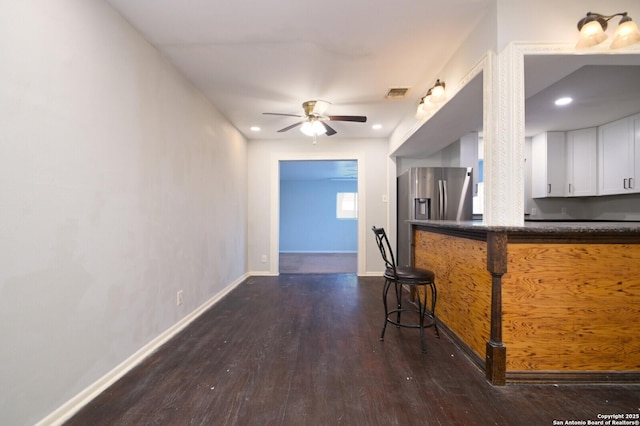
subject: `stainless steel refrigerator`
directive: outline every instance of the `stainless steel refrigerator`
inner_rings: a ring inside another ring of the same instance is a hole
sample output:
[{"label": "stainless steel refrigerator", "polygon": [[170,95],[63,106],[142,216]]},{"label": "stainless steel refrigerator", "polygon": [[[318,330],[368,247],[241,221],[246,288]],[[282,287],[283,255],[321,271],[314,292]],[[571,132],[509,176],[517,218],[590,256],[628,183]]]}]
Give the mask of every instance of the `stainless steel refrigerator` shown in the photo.
[{"label": "stainless steel refrigerator", "polygon": [[472,167],[449,168],[419,167],[409,169],[397,178],[397,257],[396,261],[398,266],[409,266],[412,261],[412,244],[411,225],[406,221],[411,220],[446,220],[463,221],[472,219],[473,190],[472,185]]}]

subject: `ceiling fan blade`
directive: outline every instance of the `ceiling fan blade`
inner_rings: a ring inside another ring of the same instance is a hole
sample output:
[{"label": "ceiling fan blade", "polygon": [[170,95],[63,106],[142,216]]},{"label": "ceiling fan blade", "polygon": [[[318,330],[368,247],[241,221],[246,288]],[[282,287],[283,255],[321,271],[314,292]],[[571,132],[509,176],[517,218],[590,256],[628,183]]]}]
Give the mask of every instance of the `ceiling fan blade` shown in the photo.
[{"label": "ceiling fan blade", "polygon": [[321,121],[321,123],[324,127],[326,130],[326,135],[329,136],[333,135],[337,133],[335,129],[334,129],[325,122]]},{"label": "ceiling fan blade", "polygon": [[298,122],[286,127],[279,130],[277,131],[280,132],[285,132],[296,127],[301,125],[304,121],[300,121],[302,122]]},{"label": "ceiling fan blade", "polygon": [[360,122],[366,122],[368,117],[364,116],[347,116],[341,115],[339,116],[329,116],[328,118],[332,121],[341,121]]},{"label": "ceiling fan blade", "polygon": [[279,113],[272,113],[266,112],[262,114],[265,115],[272,115],[281,116],[298,117],[303,117],[305,116],[293,114]]}]

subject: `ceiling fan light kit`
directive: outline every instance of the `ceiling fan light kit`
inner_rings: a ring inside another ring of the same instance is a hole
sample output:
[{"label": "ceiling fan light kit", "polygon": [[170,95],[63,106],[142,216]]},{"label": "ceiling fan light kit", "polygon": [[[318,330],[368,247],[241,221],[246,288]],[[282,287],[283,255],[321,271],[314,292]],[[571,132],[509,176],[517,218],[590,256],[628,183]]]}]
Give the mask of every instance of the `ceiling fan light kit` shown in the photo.
[{"label": "ceiling fan light kit", "polygon": [[315,136],[327,133],[327,130],[317,119],[312,121],[307,121],[303,123],[300,129],[302,133],[308,136]]},{"label": "ceiling fan light kit", "polygon": [[608,37],[605,32],[608,27],[608,22],[615,17],[620,16],[621,18],[615,33],[613,41],[610,46],[611,49],[618,49],[630,46],[640,41],[640,32],[637,26],[628,15],[627,12],[623,12],[610,15],[603,15],[599,13],[589,12],[576,24],[580,32],[578,41],[576,45],[576,50],[584,50],[598,45],[605,41]]},{"label": "ceiling fan light kit", "polygon": [[367,122],[367,116],[335,115],[331,115],[327,116],[323,115],[329,103],[325,101],[312,100],[302,103],[304,115],[280,113],[273,113],[265,112],[264,115],[272,115],[298,117],[303,118],[303,120],[278,130],[278,132],[285,132],[291,129],[300,126],[301,133],[314,138],[314,144],[317,136],[324,134],[331,136],[338,132],[326,122],[328,121]]}]

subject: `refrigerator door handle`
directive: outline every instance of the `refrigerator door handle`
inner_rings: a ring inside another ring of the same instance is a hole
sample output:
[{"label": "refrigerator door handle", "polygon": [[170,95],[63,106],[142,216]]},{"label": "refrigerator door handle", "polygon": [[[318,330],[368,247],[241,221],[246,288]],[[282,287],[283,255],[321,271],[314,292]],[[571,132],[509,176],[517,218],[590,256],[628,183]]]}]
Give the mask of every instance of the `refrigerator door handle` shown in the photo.
[{"label": "refrigerator door handle", "polygon": [[440,201],[438,204],[438,219],[443,221],[446,217],[447,209],[447,190],[446,181],[442,180],[438,180],[438,200]]},{"label": "refrigerator door handle", "polygon": [[442,220],[446,220],[447,219],[448,211],[448,192],[447,181],[443,179],[442,183],[442,187],[443,209],[443,213],[441,218]]},{"label": "refrigerator door handle", "polygon": [[464,207],[465,201],[465,197],[468,191],[469,186],[471,181],[471,173],[467,172],[463,183],[462,192],[459,202],[457,213],[456,221],[460,221],[462,216],[462,212]]},{"label": "refrigerator door handle", "polygon": [[437,215],[436,219],[439,220],[442,218],[442,206],[443,202],[442,197],[442,181],[438,180],[437,194],[438,198],[437,213]]}]

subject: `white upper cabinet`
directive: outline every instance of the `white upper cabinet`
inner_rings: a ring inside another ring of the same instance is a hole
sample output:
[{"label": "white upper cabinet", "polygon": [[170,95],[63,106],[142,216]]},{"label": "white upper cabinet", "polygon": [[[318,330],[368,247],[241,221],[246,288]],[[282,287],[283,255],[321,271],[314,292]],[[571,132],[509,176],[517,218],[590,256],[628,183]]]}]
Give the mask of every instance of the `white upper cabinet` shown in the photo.
[{"label": "white upper cabinet", "polygon": [[532,142],[531,174],[532,178],[531,191],[532,198],[558,197],[585,197],[589,196],[640,193],[640,113],[600,126],[563,132],[559,131],[546,132],[533,137]]},{"label": "white upper cabinet", "polygon": [[569,131],[566,134],[566,155],[567,161],[566,165],[567,169],[566,178],[566,195],[573,197],[597,195],[597,128],[593,127],[584,129]]},{"label": "white upper cabinet", "polygon": [[640,192],[640,185],[637,184],[636,171],[640,172],[640,120],[640,114],[612,122],[599,127],[598,157],[599,165],[598,195],[620,194]]},{"label": "white upper cabinet", "polygon": [[546,132],[538,135],[534,136],[531,142],[531,175],[532,179],[531,186],[531,195],[533,198],[556,197],[565,197],[565,132]]},{"label": "white upper cabinet", "polygon": [[640,192],[640,125],[640,114],[636,114],[630,118],[632,122],[633,130],[634,159],[634,174],[631,181],[629,185],[632,192]]},{"label": "white upper cabinet", "polygon": [[546,132],[532,137],[532,198],[557,197],[561,197],[566,195],[565,184],[565,172],[566,168],[565,153],[565,132]]}]

